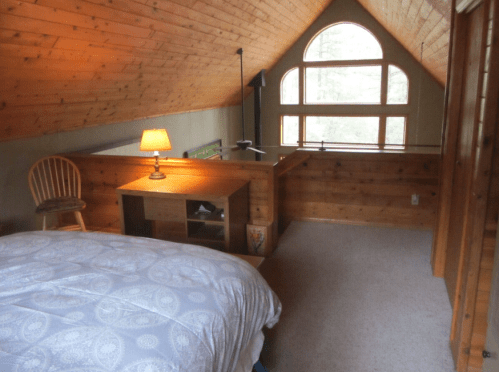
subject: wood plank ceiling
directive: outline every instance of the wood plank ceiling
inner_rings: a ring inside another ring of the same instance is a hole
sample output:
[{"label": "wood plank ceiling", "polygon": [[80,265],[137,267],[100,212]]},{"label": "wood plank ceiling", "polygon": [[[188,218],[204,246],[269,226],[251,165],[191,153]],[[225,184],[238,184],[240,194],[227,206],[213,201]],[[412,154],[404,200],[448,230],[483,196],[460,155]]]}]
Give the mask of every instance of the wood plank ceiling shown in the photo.
[{"label": "wood plank ceiling", "polygon": [[[448,51],[448,46],[450,34],[451,8],[451,0],[358,0],[377,20],[381,24],[413,55],[416,60],[422,62],[423,65],[441,85],[445,85],[447,77]],[[421,48],[423,42],[423,51]]]},{"label": "wood plank ceiling", "polygon": [[[228,106],[240,104],[240,77],[238,48],[244,47],[244,64],[246,84],[260,69],[270,69],[333,0],[18,0],[0,0],[0,141],[22,138],[148,117]],[[421,42],[425,41],[426,55],[422,63],[442,85],[446,77],[450,5],[445,0],[358,0],[361,4],[419,60]]]}]

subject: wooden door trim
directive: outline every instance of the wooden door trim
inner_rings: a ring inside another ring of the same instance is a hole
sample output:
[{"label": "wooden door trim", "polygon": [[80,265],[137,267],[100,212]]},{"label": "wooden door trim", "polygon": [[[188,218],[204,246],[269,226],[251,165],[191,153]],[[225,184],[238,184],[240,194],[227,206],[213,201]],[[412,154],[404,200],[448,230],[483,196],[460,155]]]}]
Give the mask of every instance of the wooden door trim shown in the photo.
[{"label": "wooden door trim", "polygon": [[[476,165],[476,151],[479,113],[480,111],[480,97],[483,79],[483,65],[485,50],[488,8],[488,1],[481,7],[477,8],[472,12],[464,16],[467,18],[466,30],[466,43],[470,43],[469,34],[473,32],[472,27],[481,27],[481,35],[480,58],[478,62],[477,83],[478,84],[473,101],[475,105],[473,115],[473,124],[471,135],[471,142],[467,145],[471,147],[470,160],[472,174],[466,180],[467,185],[464,188],[465,194],[462,226],[462,230],[460,238],[459,257],[454,293],[449,293],[453,302],[452,304],[453,312],[450,341],[451,339],[451,347],[454,357],[457,371],[462,372],[466,371],[469,357],[470,347],[463,329],[467,323],[471,329],[473,319],[471,313],[463,313],[466,293],[467,279],[468,260],[471,254],[470,250],[471,248],[470,242],[471,234],[475,222],[471,218],[475,213],[472,207],[473,203],[472,192],[474,185],[473,183],[474,179],[473,175]],[[482,20],[472,20],[473,15],[478,11],[482,12]],[[461,114],[459,128],[464,128],[464,119]],[[462,106],[467,105],[464,101],[466,87],[463,86],[463,97]],[[466,57],[471,54],[469,46],[466,51]],[[459,136],[456,140],[460,141]],[[463,146],[458,143],[457,146]]]},{"label": "wooden door trim", "polygon": [[439,198],[438,202],[437,215],[433,244],[431,261],[433,269],[433,275],[437,277],[444,277],[446,252],[450,219],[450,210],[452,194],[448,191],[452,189],[452,182],[453,184],[457,147],[457,138],[459,131],[459,122],[461,114],[461,103],[463,91],[463,72],[465,60],[466,44],[462,42],[466,35],[468,21],[466,16],[461,14],[454,14],[454,27],[453,37],[451,43],[452,53],[450,56],[451,63],[449,68],[450,72],[448,87],[449,94],[445,113],[443,137],[441,153]]},{"label": "wooden door trim", "polygon": [[[462,289],[462,300],[457,310],[455,338],[452,342],[457,350],[459,355],[456,365],[458,371],[464,371],[468,369],[469,352],[471,348],[471,343],[479,282],[480,264],[483,248],[483,237],[486,225],[486,209],[490,186],[495,139],[497,134],[497,119],[499,112],[497,106],[499,95],[498,83],[499,79],[499,47],[498,43],[499,33],[499,27],[497,20],[499,13],[499,1],[493,0],[485,2],[484,42],[485,46],[488,39],[492,41],[490,45],[490,57],[488,71],[488,83],[485,90],[482,125],[479,131],[475,151],[476,157],[474,162],[475,166],[473,173],[469,218],[470,224],[465,243],[470,247],[465,252],[469,253],[464,258]],[[490,18],[493,22],[492,37],[487,39],[487,34]],[[484,55],[480,66],[484,66]],[[483,67],[480,72],[483,77]]]}]

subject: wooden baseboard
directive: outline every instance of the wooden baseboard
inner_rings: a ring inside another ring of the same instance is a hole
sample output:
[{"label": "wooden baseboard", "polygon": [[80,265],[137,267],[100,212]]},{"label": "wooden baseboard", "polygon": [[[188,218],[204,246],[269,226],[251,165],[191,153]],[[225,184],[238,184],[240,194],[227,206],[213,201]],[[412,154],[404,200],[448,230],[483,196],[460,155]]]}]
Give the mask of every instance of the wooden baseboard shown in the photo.
[{"label": "wooden baseboard", "polygon": [[[433,227],[423,226],[417,226],[406,224],[385,223],[379,222],[372,222],[352,221],[341,219],[333,219],[313,218],[305,217],[299,218],[295,217],[289,220],[291,221],[304,221],[315,222],[330,223],[350,225],[357,226],[384,227],[391,228],[399,228],[415,230],[431,231]],[[286,226],[289,226],[289,222]]]}]

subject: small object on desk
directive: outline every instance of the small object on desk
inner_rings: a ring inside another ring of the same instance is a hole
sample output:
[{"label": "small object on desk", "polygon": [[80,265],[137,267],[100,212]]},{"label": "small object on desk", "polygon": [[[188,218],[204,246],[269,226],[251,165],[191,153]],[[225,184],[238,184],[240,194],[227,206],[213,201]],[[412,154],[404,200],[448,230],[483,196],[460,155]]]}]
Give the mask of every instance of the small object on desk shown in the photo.
[{"label": "small object on desk", "polygon": [[205,219],[209,218],[211,216],[211,212],[207,211],[196,211],[194,214],[197,218],[202,220]]},{"label": "small object on desk", "polygon": [[213,212],[205,208],[203,204],[201,204],[199,208],[195,213],[199,215],[209,215]]},{"label": "small object on desk", "polygon": [[208,202],[204,201],[202,202],[201,203],[200,210],[203,209],[201,210],[207,211],[211,213],[215,211],[216,211],[216,206]]}]

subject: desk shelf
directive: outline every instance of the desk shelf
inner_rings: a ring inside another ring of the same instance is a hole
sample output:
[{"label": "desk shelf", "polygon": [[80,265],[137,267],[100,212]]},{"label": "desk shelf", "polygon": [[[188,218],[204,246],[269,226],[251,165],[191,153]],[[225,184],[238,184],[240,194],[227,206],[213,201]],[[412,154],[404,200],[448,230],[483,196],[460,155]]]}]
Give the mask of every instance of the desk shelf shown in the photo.
[{"label": "desk shelf", "polygon": [[188,240],[192,239],[212,241],[224,241],[225,237],[224,230],[224,225],[208,224],[202,222],[192,221],[188,221]]}]

